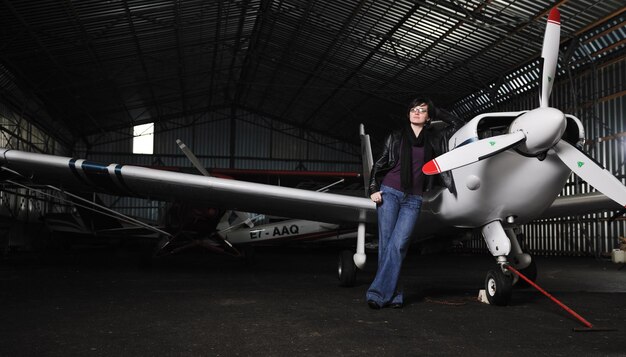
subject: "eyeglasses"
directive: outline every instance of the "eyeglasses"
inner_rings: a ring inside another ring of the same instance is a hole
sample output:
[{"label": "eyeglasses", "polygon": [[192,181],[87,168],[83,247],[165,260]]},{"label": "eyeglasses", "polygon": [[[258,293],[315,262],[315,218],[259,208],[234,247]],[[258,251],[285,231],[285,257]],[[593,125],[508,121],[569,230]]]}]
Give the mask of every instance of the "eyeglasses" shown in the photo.
[{"label": "eyeglasses", "polygon": [[419,107],[415,107],[411,109],[410,108],[410,112],[415,113],[425,113],[429,110],[427,108],[421,107],[417,106]]}]

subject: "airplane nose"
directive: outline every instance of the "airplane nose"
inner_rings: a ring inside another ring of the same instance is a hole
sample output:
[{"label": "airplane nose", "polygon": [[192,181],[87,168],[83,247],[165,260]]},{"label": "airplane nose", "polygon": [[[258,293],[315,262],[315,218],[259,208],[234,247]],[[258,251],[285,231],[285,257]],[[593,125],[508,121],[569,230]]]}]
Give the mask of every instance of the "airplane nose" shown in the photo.
[{"label": "airplane nose", "polygon": [[522,131],[526,136],[526,141],[518,146],[519,150],[525,153],[533,155],[546,151],[556,144],[562,136],[566,127],[566,122],[564,114],[558,109],[549,107],[545,108],[537,108],[526,113],[514,120],[509,129],[509,133],[513,133],[517,131]]}]

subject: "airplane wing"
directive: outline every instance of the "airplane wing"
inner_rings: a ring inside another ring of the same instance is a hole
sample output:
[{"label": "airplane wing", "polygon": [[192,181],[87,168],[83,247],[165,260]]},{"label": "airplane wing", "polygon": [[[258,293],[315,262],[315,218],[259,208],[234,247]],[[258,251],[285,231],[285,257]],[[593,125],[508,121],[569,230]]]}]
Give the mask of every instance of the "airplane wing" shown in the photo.
[{"label": "airplane wing", "polygon": [[7,149],[0,149],[0,163],[3,179],[7,176],[26,178],[33,182],[54,185],[66,188],[79,188],[112,194],[168,201],[178,200],[243,211],[337,223],[367,223],[376,221],[376,205],[367,198],[317,192],[299,189],[167,171],[129,165],[110,164],[106,165],[79,159]]},{"label": "airplane wing", "polygon": [[616,202],[600,192],[589,193],[569,196],[560,196],[537,218],[539,219],[572,216],[599,212],[604,211],[619,211],[625,209]]}]

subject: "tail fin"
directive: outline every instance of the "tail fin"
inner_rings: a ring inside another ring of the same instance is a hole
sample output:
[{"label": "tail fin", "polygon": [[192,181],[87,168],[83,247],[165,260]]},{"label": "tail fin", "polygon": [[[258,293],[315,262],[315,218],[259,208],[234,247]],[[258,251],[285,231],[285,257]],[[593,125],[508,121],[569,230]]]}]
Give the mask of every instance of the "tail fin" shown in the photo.
[{"label": "tail fin", "polygon": [[372,152],[369,135],[365,134],[364,124],[360,124],[359,131],[361,143],[362,166],[365,192],[365,196],[367,196],[370,179],[370,175],[373,164],[373,157]]}]

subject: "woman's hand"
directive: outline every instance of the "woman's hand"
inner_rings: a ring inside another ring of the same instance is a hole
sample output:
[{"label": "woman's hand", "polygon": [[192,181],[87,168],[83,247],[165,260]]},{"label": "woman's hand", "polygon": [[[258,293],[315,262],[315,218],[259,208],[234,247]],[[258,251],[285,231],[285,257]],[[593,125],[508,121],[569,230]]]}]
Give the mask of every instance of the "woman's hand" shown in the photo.
[{"label": "woman's hand", "polygon": [[371,200],[377,204],[383,203],[382,202],[382,193],[379,191],[374,193],[370,196]]}]

